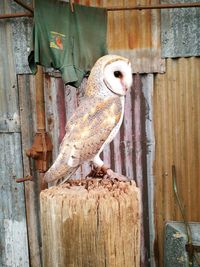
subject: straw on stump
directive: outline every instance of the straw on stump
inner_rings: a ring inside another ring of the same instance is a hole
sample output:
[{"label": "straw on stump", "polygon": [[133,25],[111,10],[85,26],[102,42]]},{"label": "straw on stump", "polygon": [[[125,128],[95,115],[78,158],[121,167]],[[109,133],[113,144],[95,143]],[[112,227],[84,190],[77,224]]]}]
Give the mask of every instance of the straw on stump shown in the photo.
[{"label": "straw on stump", "polygon": [[140,257],[140,200],[139,191],[134,182],[115,182],[105,179],[90,179],[88,180],[76,180],[70,181],[66,184],[53,187],[42,192],[40,198],[41,210],[43,260],[43,266],[48,267],[115,267],[139,267]]}]

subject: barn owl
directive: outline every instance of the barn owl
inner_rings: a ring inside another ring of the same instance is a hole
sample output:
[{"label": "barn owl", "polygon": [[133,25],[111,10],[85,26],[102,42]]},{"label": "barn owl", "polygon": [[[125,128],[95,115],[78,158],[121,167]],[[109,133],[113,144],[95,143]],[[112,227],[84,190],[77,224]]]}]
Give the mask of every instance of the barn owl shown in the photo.
[{"label": "barn owl", "polygon": [[66,180],[72,176],[81,164],[85,161],[90,161],[97,167],[101,168],[111,177],[114,172],[103,164],[105,163],[100,158],[100,154],[105,146],[113,140],[119,129],[122,123],[124,112],[125,96],[132,84],[132,76],[131,65],[128,59],[115,55],[107,55],[98,59],[91,71],[87,83],[85,94],[79,106],[66,125],[66,133],[62,141],[59,154],[55,161],[45,175],[45,181],[49,182],[63,178]]}]

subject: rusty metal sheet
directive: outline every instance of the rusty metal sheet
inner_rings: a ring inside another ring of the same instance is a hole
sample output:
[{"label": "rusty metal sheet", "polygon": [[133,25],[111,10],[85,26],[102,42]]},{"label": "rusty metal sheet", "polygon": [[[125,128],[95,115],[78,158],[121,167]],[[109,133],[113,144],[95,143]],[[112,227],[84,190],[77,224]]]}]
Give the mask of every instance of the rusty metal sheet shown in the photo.
[{"label": "rusty metal sheet", "polygon": [[154,109],[153,114],[155,137],[156,142],[155,151],[154,174],[155,179],[154,190],[154,207],[156,231],[156,239],[154,245],[155,253],[158,266],[162,266],[163,258],[163,231],[164,223],[169,220],[182,220],[181,214],[174,196],[172,178],[172,165],[176,166],[177,185],[181,201],[184,208],[187,220],[192,221],[200,221],[199,203],[200,203],[199,185],[200,163],[200,107],[200,89],[199,85],[200,77],[200,58],[190,57],[192,58],[167,59],[167,71],[165,75],[156,75],[155,79],[154,94],[153,98]]},{"label": "rusty metal sheet", "polygon": [[[200,56],[200,8],[180,8],[178,9],[169,9],[161,11],[161,39],[162,53],[162,57],[169,58],[183,57],[194,56]],[[163,0],[160,2],[164,4],[169,3],[177,3],[177,0]],[[183,3],[191,2],[190,0],[184,0]],[[200,1],[196,0],[192,2],[198,2]]]},{"label": "rusty metal sheet", "polygon": [[[118,54],[130,58],[133,68],[133,73],[161,73],[165,72],[165,61],[161,58],[160,39],[160,10],[130,10],[128,11],[109,11],[108,13],[107,40],[108,50],[110,54]],[[109,1],[87,0],[75,0],[74,2],[85,5],[103,7],[107,8],[114,7],[127,7],[134,6],[138,4],[137,0],[115,1],[113,0]],[[139,3],[142,5],[149,4],[149,1],[145,0]],[[159,4],[159,0],[150,1],[153,4]]]}]

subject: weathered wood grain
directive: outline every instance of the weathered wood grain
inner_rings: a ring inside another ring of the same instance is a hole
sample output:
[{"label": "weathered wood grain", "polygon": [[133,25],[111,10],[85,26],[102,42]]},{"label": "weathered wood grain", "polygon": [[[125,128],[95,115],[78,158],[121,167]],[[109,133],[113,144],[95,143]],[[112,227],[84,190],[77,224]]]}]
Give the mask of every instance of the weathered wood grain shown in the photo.
[{"label": "weathered wood grain", "polygon": [[101,180],[97,179],[92,179],[87,181],[85,180],[80,181],[75,180],[66,184],[51,188],[42,192],[40,197],[41,209],[42,238],[43,250],[43,263],[45,267],[68,267],[66,266],[75,267],[139,267],[140,259],[140,197],[139,190],[135,185],[135,183],[113,182],[106,179]]},{"label": "weathered wood grain", "polygon": [[[14,59],[12,27],[10,20],[5,20],[0,23],[0,76],[0,266],[20,266],[25,267],[29,266],[28,244],[27,239],[26,217],[24,199],[24,188],[23,184],[17,184],[15,178],[23,176],[23,169],[21,145],[21,140],[20,125],[18,103],[18,93],[16,77],[16,71]],[[10,2],[11,1],[0,1],[0,13],[11,13]]]},{"label": "weathered wood grain", "polygon": [[[26,75],[18,75],[19,101],[20,112],[21,132],[22,139],[21,143],[23,155],[23,160],[24,176],[30,175],[30,167],[34,167],[29,165],[29,160],[26,154],[26,150],[32,146],[34,134],[36,130],[34,127],[36,119],[35,114],[33,108],[35,108],[35,80],[34,76]],[[39,190],[36,177],[36,172],[33,170],[32,174],[34,178],[34,182],[32,181],[27,181],[25,184],[25,194],[26,212],[26,216],[28,232],[28,241],[29,245],[30,261],[31,267],[41,267],[40,245],[40,241],[39,232],[40,234],[39,225]]]}]

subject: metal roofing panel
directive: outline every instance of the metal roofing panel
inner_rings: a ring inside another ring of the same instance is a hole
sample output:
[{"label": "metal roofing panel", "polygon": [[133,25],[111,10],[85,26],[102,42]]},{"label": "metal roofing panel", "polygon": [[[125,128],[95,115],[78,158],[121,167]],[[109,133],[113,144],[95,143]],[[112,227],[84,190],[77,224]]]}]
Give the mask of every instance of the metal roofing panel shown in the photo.
[{"label": "metal roofing panel", "polygon": [[[161,59],[160,40],[160,10],[128,10],[124,11],[108,11],[108,26],[107,41],[109,53],[112,54],[126,55],[131,60],[133,68],[133,73],[151,73],[158,72],[163,73],[165,70],[165,61]],[[112,0],[108,1],[88,0],[75,0],[75,2],[80,4],[87,5],[103,7],[107,8],[116,7],[129,7],[137,5],[139,3],[135,0],[117,1]],[[141,5],[149,4],[149,0],[145,0],[140,3]],[[160,2],[158,0],[154,0],[152,4],[157,4]]]},{"label": "metal roofing panel", "polygon": [[200,183],[199,181],[200,167],[200,91],[199,80],[200,82],[200,58],[190,57],[192,58],[167,59],[167,71],[165,75],[156,75],[154,89],[154,116],[153,116],[156,146],[155,150],[154,175],[155,179],[155,198],[154,205],[156,232],[157,239],[155,245],[155,255],[160,255],[159,266],[162,266],[163,258],[163,229],[164,223],[168,220],[183,220],[178,207],[173,190],[172,175],[172,165],[176,165],[177,179],[177,185],[181,201],[184,207],[187,220],[196,221],[200,221],[200,215],[199,208],[200,198],[199,189]]},{"label": "metal roofing panel", "polygon": [[[166,9],[161,11],[161,39],[162,53],[162,57],[169,57],[173,58],[177,57],[200,56],[200,8],[180,8],[178,9]],[[160,2],[164,3],[177,3],[177,0],[163,0]],[[191,2],[190,0],[184,0],[183,3]],[[200,1],[196,0],[192,2],[198,2]]]}]

